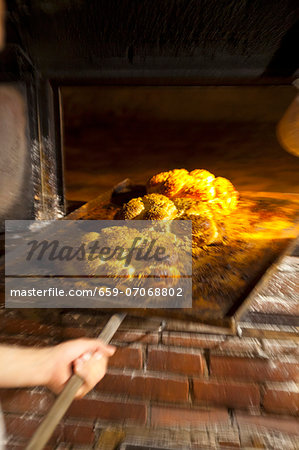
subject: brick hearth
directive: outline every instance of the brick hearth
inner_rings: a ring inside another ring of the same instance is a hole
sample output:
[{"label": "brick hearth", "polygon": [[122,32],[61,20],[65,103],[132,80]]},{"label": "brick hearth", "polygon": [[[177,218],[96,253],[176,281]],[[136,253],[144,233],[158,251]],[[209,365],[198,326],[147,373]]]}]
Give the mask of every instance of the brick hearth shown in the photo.
[{"label": "brick hearth", "polygon": [[[116,334],[113,342],[118,348],[117,354],[111,358],[108,373],[97,387],[83,399],[75,401],[68,410],[66,417],[58,428],[48,448],[76,448],[80,446],[106,448],[101,443],[108,428],[114,437],[121,432],[122,440],[132,435],[132,428],[137,437],[144,436],[145,430],[152,430],[147,439],[157,440],[161,429],[181,432],[180,439],[187,433],[191,448],[218,448],[248,446],[250,440],[252,448],[269,448],[269,442],[279,435],[281,440],[280,448],[295,448],[296,436],[299,432],[297,417],[299,409],[299,367],[298,342],[295,337],[286,340],[229,336],[209,333],[193,333],[173,331],[158,331],[159,320],[155,319],[141,319],[137,327],[136,322],[128,320]],[[49,325],[48,319],[24,318],[17,311],[1,311],[1,342],[44,345],[53,344],[65,339],[96,335],[107,319],[108,315],[98,314],[57,313],[54,325]],[[9,448],[22,448],[48,410],[54,399],[51,393],[41,388],[28,389],[9,389],[1,391],[1,400],[9,436]],[[201,437],[196,445],[191,439],[196,429]],[[211,447],[203,446],[207,438]],[[264,447],[260,441],[263,434]]]}]

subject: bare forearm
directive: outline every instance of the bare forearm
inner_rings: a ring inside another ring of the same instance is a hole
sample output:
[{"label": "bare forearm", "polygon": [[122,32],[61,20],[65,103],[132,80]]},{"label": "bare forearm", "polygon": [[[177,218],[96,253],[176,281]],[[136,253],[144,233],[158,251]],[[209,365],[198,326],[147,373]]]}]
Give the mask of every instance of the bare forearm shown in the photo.
[{"label": "bare forearm", "polygon": [[47,385],[49,374],[49,370],[51,363],[51,348],[45,348],[41,349],[12,346],[0,345],[0,387],[20,387],[42,385]]},{"label": "bare forearm", "polygon": [[115,347],[103,344],[100,340],[96,339],[81,338],[41,349],[12,346],[0,345],[0,387],[15,387],[38,386],[42,385],[46,386],[55,393],[59,393],[63,388],[73,373],[74,372],[80,376],[84,381],[83,385],[77,393],[78,397],[84,395],[98,382],[102,379],[106,371],[108,357],[113,355],[115,351]]}]

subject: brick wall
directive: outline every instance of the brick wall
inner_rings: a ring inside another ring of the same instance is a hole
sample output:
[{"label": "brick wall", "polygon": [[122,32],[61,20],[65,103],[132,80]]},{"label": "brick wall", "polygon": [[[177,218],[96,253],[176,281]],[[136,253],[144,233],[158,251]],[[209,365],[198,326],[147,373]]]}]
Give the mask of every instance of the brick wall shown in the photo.
[{"label": "brick wall", "polygon": [[[90,446],[97,440],[102,429],[108,426],[182,427],[197,427],[214,424],[252,425],[292,434],[297,432],[296,417],[299,413],[299,355],[297,342],[293,340],[276,340],[230,337],[219,335],[165,331],[161,332],[155,331],[148,332],[137,329],[117,331],[113,342],[118,348],[117,353],[111,358],[107,375],[97,387],[83,399],[73,402],[66,417],[56,431],[48,448],[54,448],[58,442]],[[11,443],[26,442],[53,401],[54,396],[44,388],[2,390],[0,396]],[[82,316],[76,315],[81,321],[68,314],[61,325],[55,327],[9,316],[1,318],[2,328],[1,342],[46,345],[70,338],[95,335],[95,318],[91,316],[82,320]]]}]

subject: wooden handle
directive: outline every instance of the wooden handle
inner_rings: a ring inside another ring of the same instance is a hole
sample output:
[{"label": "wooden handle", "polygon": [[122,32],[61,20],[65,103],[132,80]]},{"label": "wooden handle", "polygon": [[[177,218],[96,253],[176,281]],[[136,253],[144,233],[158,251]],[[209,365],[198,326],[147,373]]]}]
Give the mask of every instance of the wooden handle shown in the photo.
[{"label": "wooden handle", "polygon": [[[50,438],[58,424],[73,401],[79,389],[83,384],[84,380],[76,374],[74,374],[67,383],[65,387],[54,403],[43,421],[29,442],[25,450],[42,450]],[[102,341],[106,344],[110,342],[111,339],[117,330],[124,318],[126,314],[115,314],[110,319],[98,337]]]}]

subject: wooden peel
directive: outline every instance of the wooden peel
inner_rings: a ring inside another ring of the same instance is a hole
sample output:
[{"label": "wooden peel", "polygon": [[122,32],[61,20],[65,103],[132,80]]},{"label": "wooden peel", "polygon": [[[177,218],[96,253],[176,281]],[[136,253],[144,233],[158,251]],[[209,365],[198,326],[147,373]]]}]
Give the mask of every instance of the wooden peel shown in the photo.
[{"label": "wooden peel", "polygon": [[[56,427],[74,399],[79,389],[85,381],[75,373],[70,379],[61,393],[57,398],[47,415],[29,442],[25,450],[42,450],[52,435]],[[98,337],[103,343],[108,344],[119,327],[123,320],[126,314],[124,313],[120,313],[112,316]]]}]

